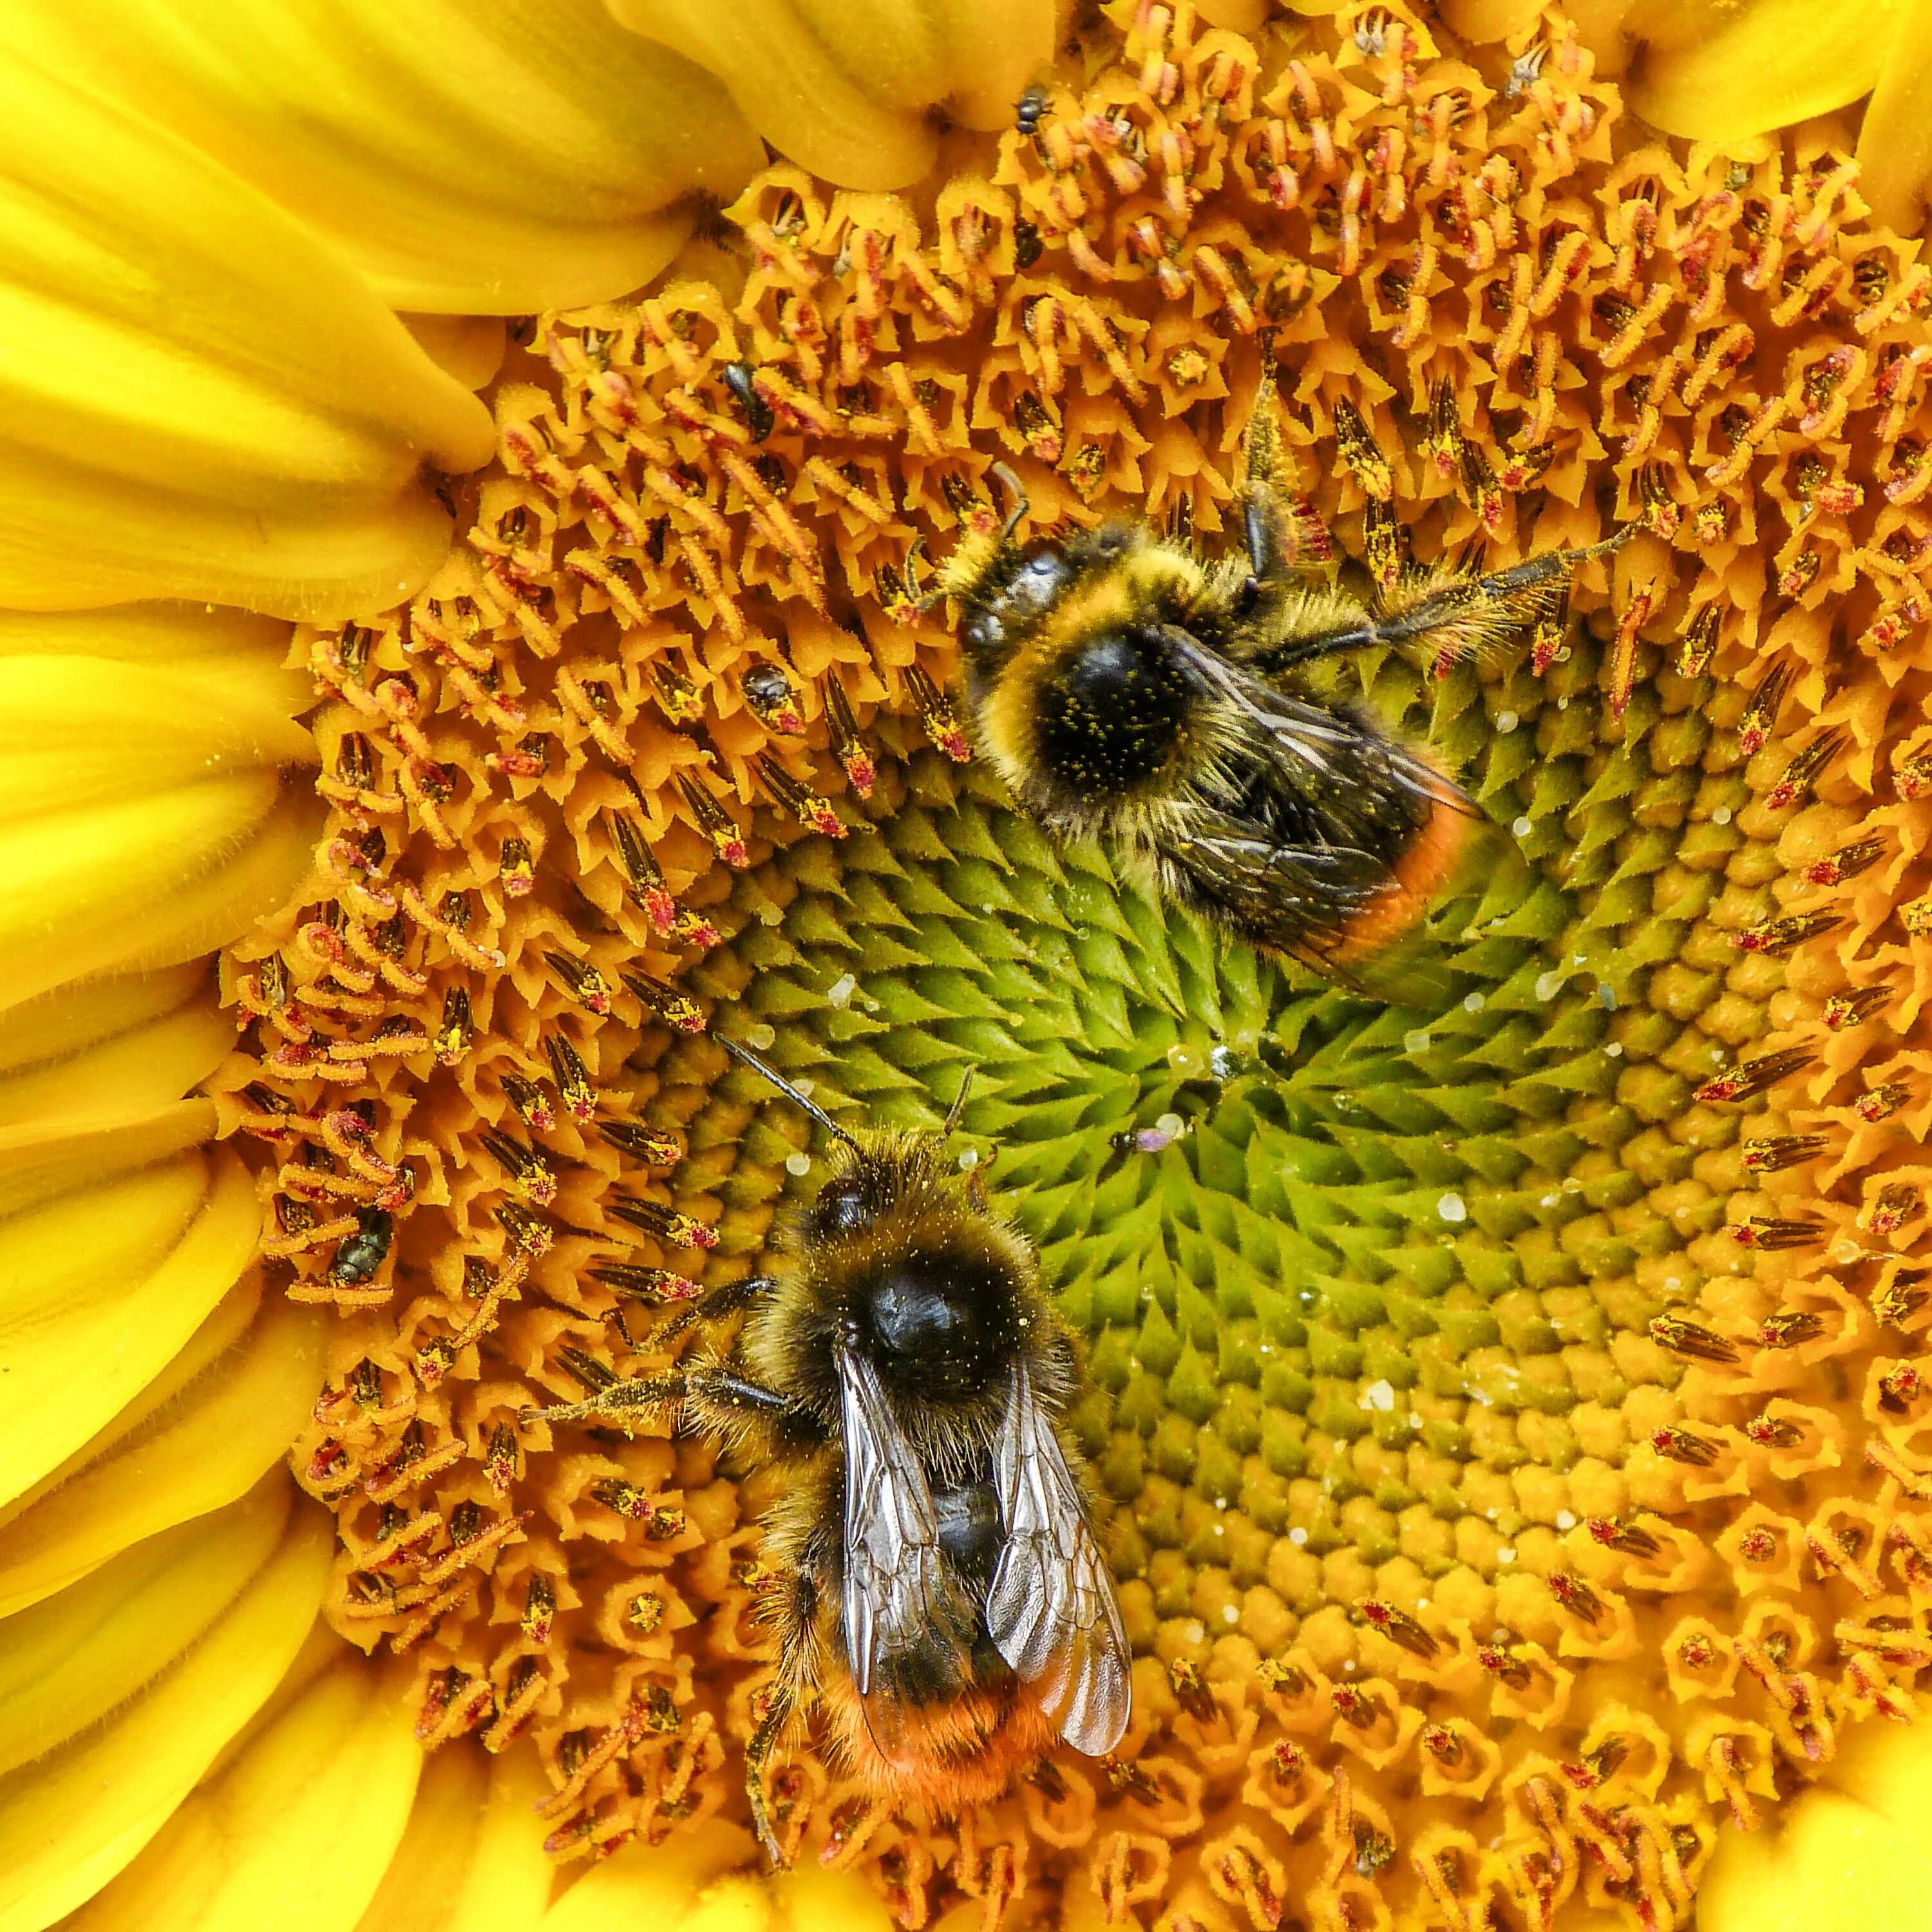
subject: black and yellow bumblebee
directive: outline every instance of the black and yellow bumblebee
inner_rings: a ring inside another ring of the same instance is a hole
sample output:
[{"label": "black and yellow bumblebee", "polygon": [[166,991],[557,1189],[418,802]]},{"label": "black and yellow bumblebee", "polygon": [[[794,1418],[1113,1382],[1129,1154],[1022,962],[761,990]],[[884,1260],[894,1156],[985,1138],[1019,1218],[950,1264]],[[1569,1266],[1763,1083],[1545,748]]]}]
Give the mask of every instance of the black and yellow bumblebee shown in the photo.
[{"label": "black and yellow bumblebee", "polygon": [[979,741],[1022,809],[1058,836],[1099,840],[1152,890],[1228,934],[1343,980],[1414,926],[1456,868],[1478,809],[1426,750],[1394,737],[1366,709],[1291,688],[1298,668],[1362,646],[1426,644],[1440,661],[1490,647],[1549,610],[1576,566],[1623,540],[1534,556],[1488,576],[1445,566],[1406,573],[1372,604],[1303,561],[1306,514],[1288,489],[1271,380],[1264,380],[1246,426],[1237,510],[1244,543],[1234,554],[1204,561],[1189,542],[1130,520],[1019,544],[1014,534],[1029,510],[1022,485],[1004,464],[993,470],[1010,498],[1003,526],[966,537],[940,568],[936,594],[956,600],[970,703]]},{"label": "black and yellow bumblebee", "polygon": [[733,1350],[706,1353],[674,1374],[610,1384],[586,1400],[524,1412],[525,1424],[580,1423],[625,1428],[668,1411],[741,1457],[776,1465],[785,1479],[764,1525],[763,1559],[777,1580],[766,1603],[779,1639],[777,1675],[746,1752],[747,1787],[754,1826],[772,1858],[783,1862],[765,1793],[764,1770],[793,1712],[815,1706],[824,1714],[830,1756],[878,1796],[948,1814],[995,1796],[1058,1739],[1092,1756],[1113,1749],[1130,1718],[1131,1659],[1114,1586],[1090,1528],[1079,1461],[1060,1424],[1078,1382],[1074,1351],[1024,1236],[986,1202],[981,1168],[966,1176],[945,1152],[966,1098],[964,1081],[940,1135],[847,1130],[745,1048],[718,1041],[796,1104],[841,1144],[841,1165],[782,1238],[776,1270],[712,1292],[694,1306],[705,1322],[747,1311]]}]

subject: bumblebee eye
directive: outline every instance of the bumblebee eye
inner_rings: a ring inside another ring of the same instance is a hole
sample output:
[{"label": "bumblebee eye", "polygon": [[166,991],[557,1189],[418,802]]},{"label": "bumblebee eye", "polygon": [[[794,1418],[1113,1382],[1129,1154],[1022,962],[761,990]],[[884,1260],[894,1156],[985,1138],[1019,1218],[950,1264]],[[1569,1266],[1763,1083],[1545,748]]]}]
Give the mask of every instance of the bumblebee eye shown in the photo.
[{"label": "bumblebee eye", "polygon": [[1028,556],[1016,572],[1002,601],[1010,607],[1030,614],[1044,610],[1066,587],[1073,573],[1065,554],[1056,548],[1044,548]]},{"label": "bumblebee eye", "polygon": [[854,1173],[834,1178],[823,1189],[806,1216],[806,1232],[814,1239],[838,1238],[861,1232],[872,1223],[878,1210],[872,1191],[862,1174]]}]

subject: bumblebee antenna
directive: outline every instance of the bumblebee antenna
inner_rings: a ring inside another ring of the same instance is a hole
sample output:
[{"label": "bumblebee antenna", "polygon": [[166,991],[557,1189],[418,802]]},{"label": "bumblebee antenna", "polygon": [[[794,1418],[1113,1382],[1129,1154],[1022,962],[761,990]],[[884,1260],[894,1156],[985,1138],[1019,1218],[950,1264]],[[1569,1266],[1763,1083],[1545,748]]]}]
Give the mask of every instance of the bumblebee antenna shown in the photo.
[{"label": "bumblebee antenna", "polygon": [[856,1153],[862,1152],[856,1141],[806,1095],[748,1048],[721,1034],[711,1036],[730,1054],[751,1069],[800,1108],[806,1114]]},{"label": "bumblebee antenna", "polygon": [[942,1124],[941,1142],[950,1138],[962,1118],[973,1083],[974,1070],[970,1064],[964,1070],[959,1088]]},{"label": "bumblebee antenna", "polygon": [[1010,542],[1016,527],[1030,512],[1030,504],[1024,488],[1014,472],[1003,461],[993,464],[988,473],[997,480],[1009,499],[1006,515],[1000,533],[999,542],[1003,545]]}]

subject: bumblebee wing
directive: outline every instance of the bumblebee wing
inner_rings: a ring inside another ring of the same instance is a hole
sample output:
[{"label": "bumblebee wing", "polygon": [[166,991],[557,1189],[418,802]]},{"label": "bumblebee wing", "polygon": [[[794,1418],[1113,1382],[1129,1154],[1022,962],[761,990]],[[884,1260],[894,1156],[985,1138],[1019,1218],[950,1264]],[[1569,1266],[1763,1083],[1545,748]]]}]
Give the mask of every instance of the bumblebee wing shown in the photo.
[{"label": "bumblebee wing", "polygon": [[984,1612],[988,1630],[1002,1658],[1024,1682],[1040,1684],[1043,1704],[1058,1718],[1065,1741],[1090,1756],[1110,1751],[1124,1731],[1129,1715],[1130,1655],[1114,1585],[1087,1521],[1085,1510],[1052,1424],[1022,1361],[1014,1368],[994,1452],[994,1476],[1006,1537]]},{"label": "bumblebee wing", "polygon": [[949,1670],[956,1683],[966,1675],[958,1586],[944,1568],[931,1490],[916,1456],[894,1419],[874,1366],[859,1350],[842,1344],[834,1351],[840,1384],[846,1468],[843,1511],[844,1568],[842,1606],[848,1664],[875,1741],[889,1759],[901,1755],[900,1707],[914,1678],[928,1695]]},{"label": "bumblebee wing", "polygon": [[[1429,759],[1391,736],[1360,712],[1308,703],[1216,652],[1178,626],[1162,626],[1162,633],[1197,681],[1226,702],[1255,754],[1266,760],[1315,813],[1342,834],[1361,822],[1364,791],[1372,796],[1396,793],[1469,814],[1476,810],[1462,790]],[[1332,843],[1360,843],[1342,836]]]},{"label": "bumblebee wing", "polygon": [[1426,756],[1394,738],[1364,714],[1302,700],[1211,650],[1178,627],[1162,632],[1199,686],[1214,696],[1229,738],[1222,760],[1236,778],[1256,778],[1222,806],[1200,797],[1192,803],[1168,857],[1252,932],[1318,967],[1342,944],[1350,925],[1395,883],[1393,866],[1436,810],[1479,816],[1464,793]]}]

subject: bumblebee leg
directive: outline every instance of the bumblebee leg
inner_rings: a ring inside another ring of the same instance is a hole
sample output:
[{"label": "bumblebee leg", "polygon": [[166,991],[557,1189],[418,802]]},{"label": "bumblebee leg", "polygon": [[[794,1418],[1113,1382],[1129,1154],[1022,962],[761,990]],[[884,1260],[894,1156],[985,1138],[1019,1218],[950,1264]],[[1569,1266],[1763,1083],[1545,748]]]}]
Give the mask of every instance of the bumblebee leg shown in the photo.
[{"label": "bumblebee leg", "polygon": [[1282,578],[1288,568],[1288,531],[1281,499],[1286,493],[1279,428],[1276,417],[1276,385],[1271,374],[1262,380],[1244,432],[1243,444],[1246,478],[1242,494],[1243,529],[1251,569],[1246,592],[1251,598]]},{"label": "bumblebee leg", "polygon": [[652,1378],[615,1382],[578,1402],[521,1411],[521,1423],[579,1421],[614,1424],[628,1433],[641,1414],[682,1405],[714,1414],[719,1411],[793,1412],[796,1406],[790,1398],[712,1363],[700,1363],[686,1372]]},{"label": "bumblebee leg", "polygon": [[695,1366],[686,1376],[688,1396],[693,1404],[731,1409],[752,1409],[768,1412],[792,1412],[796,1406],[790,1397],[747,1379],[725,1368],[710,1363]]},{"label": "bumblebee leg", "polygon": [[1299,638],[1250,659],[1250,668],[1267,675],[1329,653],[1368,646],[1400,644],[1439,631],[1444,648],[1456,656],[1508,637],[1534,616],[1536,604],[1520,601],[1558,584],[1581,563],[1618,548],[1637,527],[1629,524],[1595,544],[1534,555],[1490,575],[1474,578],[1459,574],[1422,578],[1411,590],[1389,601],[1382,614],[1310,636]]},{"label": "bumblebee leg", "polygon": [[794,1708],[790,1692],[775,1685],[769,1694],[765,1711],[748,1743],[746,1751],[746,1789],[757,1836],[775,1868],[784,1869],[788,1863],[774,1832],[764,1788],[764,1772]]},{"label": "bumblebee leg", "polygon": [[688,1378],[682,1373],[642,1379],[615,1382],[580,1402],[521,1410],[518,1420],[526,1426],[538,1421],[553,1423],[580,1420],[614,1424],[628,1433],[640,1416],[680,1404],[688,1393]]},{"label": "bumblebee leg", "polygon": [[758,1301],[777,1286],[776,1277],[755,1275],[713,1288],[678,1310],[668,1321],[650,1331],[653,1346],[663,1344],[696,1324],[718,1320]]}]

